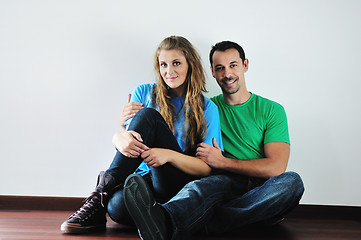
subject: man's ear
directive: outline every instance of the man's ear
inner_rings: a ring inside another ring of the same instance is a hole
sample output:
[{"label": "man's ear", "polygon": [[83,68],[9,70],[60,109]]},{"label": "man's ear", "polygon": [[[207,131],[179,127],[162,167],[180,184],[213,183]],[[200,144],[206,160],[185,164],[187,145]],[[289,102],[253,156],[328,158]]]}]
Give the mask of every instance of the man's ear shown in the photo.
[{"label": "man's ear", "polygon": [[247,72],[249,65],[249,60],[246,58],[244,61],[244,65],[243,63],[244,67],[244,72]]},{"label": "man's ear", "polygon": [[215,78],[215,77],[212,66],[210,66],[211,72],[213,77]]}]

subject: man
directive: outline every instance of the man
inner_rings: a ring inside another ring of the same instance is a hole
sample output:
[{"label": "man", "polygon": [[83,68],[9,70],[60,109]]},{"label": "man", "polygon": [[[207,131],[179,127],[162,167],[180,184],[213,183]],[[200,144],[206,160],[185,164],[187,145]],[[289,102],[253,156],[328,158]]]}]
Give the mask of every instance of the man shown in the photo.
[{"label": "man", "polygon": [[241,46],[233,42],[225,41],[215,44],[210,53],[211,72],[222,90],[222,94],[212,98],[219,110],[224,150],[223,155],[215,139],[212,146],[202,143],[198,145],[196,156],[212,167],[213,171],[210,176],[189,183],[174,197],[169,201],[163,204],[156,203],[147,185],[139,175],[130,175],[125,183],[124,192],[124,199],[128,210],[139,230],[141,237],[146,240],[155,239],[187,239],[194,233],[202,229],[210,233],[228,233],[251,224],[274,224],[280,222],[285,214],[297,206],[305,188],[299,175],[293,172],[286,172],[290,151],[290,145],[286,115],[283,107],[279,104],[250,92],[246,89],[245,74],[248,69],[249,63]]}]

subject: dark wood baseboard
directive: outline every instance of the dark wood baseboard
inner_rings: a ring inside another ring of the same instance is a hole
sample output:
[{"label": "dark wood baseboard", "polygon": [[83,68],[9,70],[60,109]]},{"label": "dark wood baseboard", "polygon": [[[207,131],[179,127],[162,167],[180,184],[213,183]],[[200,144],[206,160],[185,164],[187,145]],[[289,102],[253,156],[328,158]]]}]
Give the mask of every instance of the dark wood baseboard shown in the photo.
[{"label": "dark wood baseboard", "polygon": [[86,198],[65,197],[54,197],[32,196],[14,196],[0,195],[0,210],[41,210],[70,211],[77,210],[82,204],[85,199]]},{"label": "dark wood baseboard", "polygon": [[[14,196],[0,195],[0,210],[37,210],[70,211],[75,211],[81,206],[85,198],[65,197],[19,196]],[[341,206],[319,205],[309,205],[301,204],[286,216],[289,218],[328,219],[336,219],[361,221],[361,207],[355,206]]]},{"label": "dark wood baseboard", "polygon": [[355,206],[345,206],[323,205],[309,205],[301,204],[292,211],[292,212],[287,215],[288,218],[292,218],[315,219],[329,219],[348,220],[352,220],[361,222],[361,207]]}]

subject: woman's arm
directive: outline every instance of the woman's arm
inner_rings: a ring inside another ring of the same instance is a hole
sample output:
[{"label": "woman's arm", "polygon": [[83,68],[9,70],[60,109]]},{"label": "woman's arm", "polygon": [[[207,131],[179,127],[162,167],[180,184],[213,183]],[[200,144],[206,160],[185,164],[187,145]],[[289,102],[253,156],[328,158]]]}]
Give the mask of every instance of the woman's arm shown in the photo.
[{"label": "woman's arm", "polygon": [[157,148],[152,148],[144,152],[140,155],[148,165],[154,167],[158,167],[168,162],[172,164],[175,167],[185,172],[186,173],[192,175],[207,176],[211,173],[211,168],[204,162],[198,158],[183,154],[169,149]]},{"label": "woman's arm", "polygon": [[127,131],[123,132],[118,132],[114,134],[113,139],[113,144],[119,152],[128,157],[135,158],[141,156],[148,165],[154,167],[158,167],[168,162],[172,164],[175,167],[191,175],[195,175],[206,176],[210,174],[211,169],[206,163],[201,160],[197,158],[180,153],[172,150],[161,148],[149,148],[144,144],[140,134],[134,131]]}]

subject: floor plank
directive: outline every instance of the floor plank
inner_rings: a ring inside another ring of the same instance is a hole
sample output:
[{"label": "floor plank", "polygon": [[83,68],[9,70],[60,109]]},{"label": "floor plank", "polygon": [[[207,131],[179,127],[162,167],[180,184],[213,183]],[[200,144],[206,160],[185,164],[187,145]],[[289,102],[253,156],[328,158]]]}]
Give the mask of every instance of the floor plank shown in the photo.
[{"label": "floor plank", "polygon": [[[68,239],[110,240],[114,239],[139,240],[136,229],[127,227],[117,224],[109,219],[106,232],[83,235],[72,235],[62,234],[60,230],[60,226],[63,221],[73,213],[66,211],[45,211],[33,210],[29,211],[23,210],[0,210],[0,240],[29,240],[36,239],[40,240],[44,239],[49,240]],[[196,236],[191,239],[195,240],[222,239],[233,240],[237,239],[250,240],[272,239],[283,240],[361,240],[361,222],[352,220],[295,218],[287,218],[284,222],[277,226],[268,228],[244,229],[238,236]]]}]

